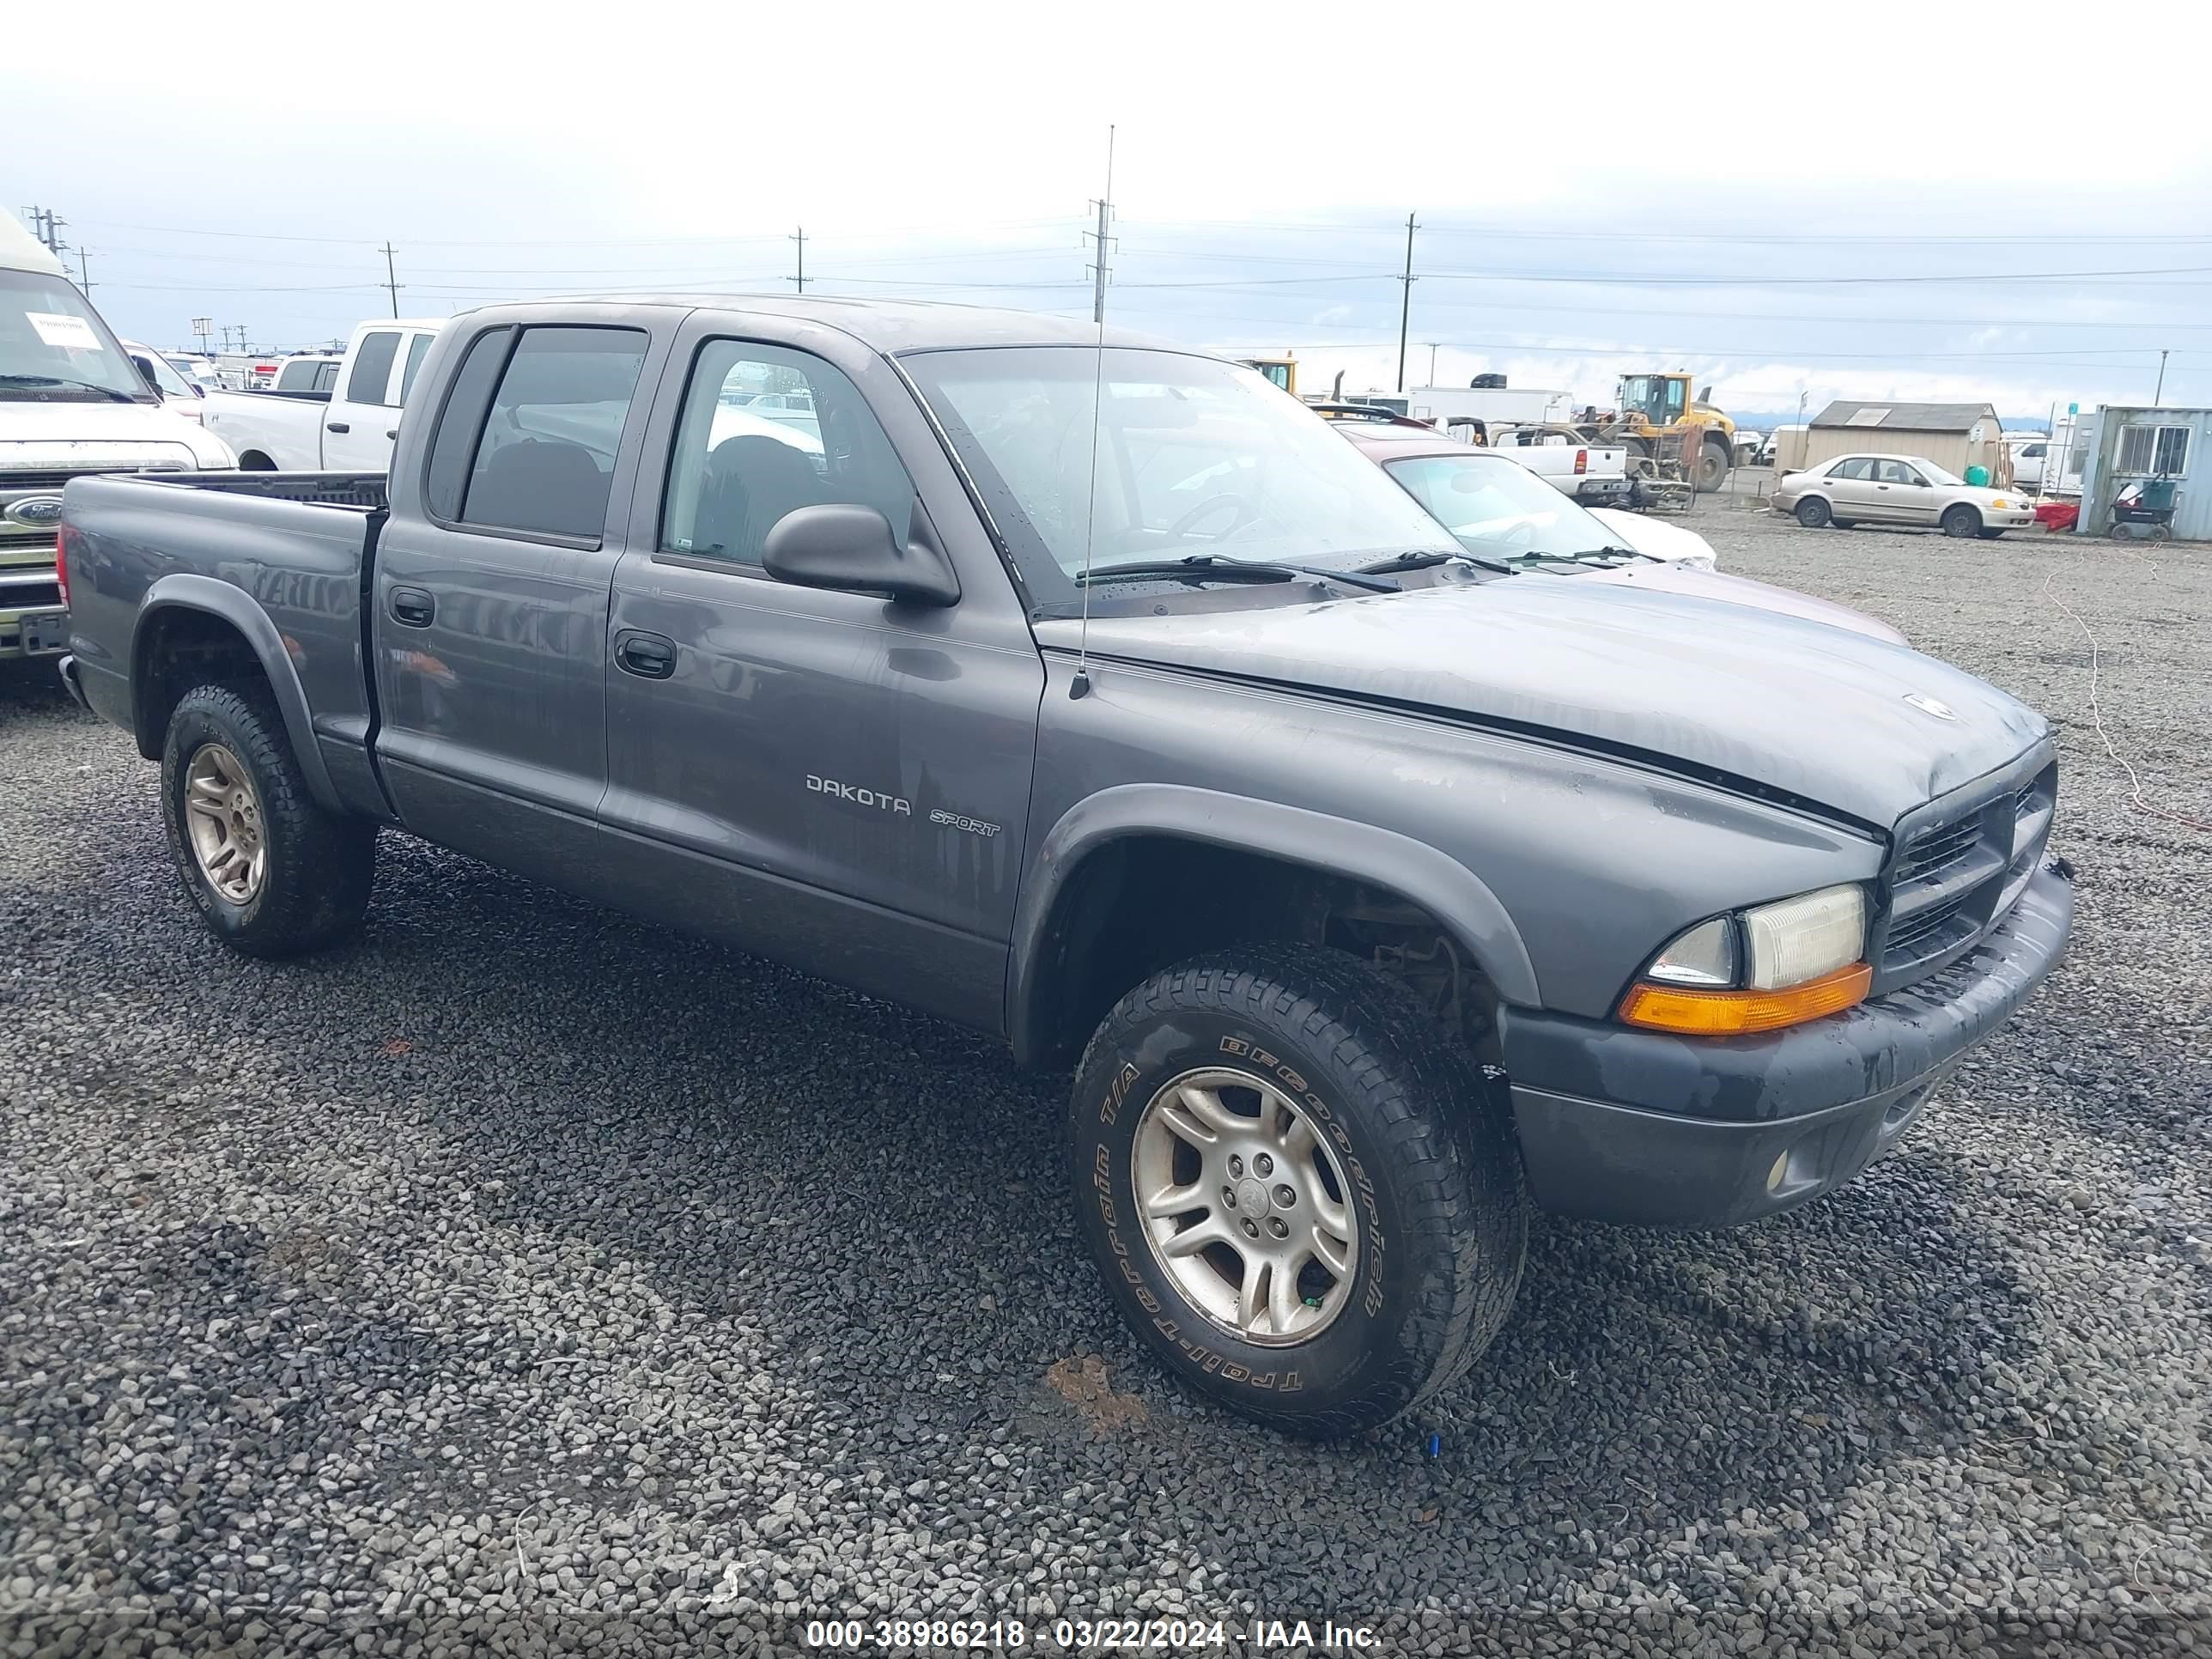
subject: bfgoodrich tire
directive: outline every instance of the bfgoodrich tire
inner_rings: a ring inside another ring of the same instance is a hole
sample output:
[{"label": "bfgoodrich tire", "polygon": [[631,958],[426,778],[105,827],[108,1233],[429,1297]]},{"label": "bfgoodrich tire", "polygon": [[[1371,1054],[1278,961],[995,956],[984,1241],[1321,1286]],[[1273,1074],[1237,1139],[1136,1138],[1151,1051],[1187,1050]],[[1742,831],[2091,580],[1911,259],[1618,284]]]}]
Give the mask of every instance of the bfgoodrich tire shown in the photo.
[{"label": "bfgoodrich tire", "polygon": [[1079,1072],[1071,1106],[1071,1147],[1080,1227],[1120,1310],[1162,1363],[1195,1390],[1243,1414],[1291,1433],[1328,1437],[1378,1425],[1408,1410],[1458,1376],[1489,1342],[1510,1310],[1526,1250],[1527,1212],[1516,1148],[1481,1076],[1408,992],[1348,955],[1316,947],[1261,945],[1199,957],[1157,975],[1123,997],[1095,1034]]},{"label": "bfgoodrich tire", "polygon": [[257,957],[287,957],[331,945],[356,931],[365,912],[374,880],[375,829],[371,823],[329,812],[313,800],[276,707],[260,689],[210,684],[187,693],[173,713],[165,742],[161,784],[165,824],[185,892],[216,936],[240,952]]}]

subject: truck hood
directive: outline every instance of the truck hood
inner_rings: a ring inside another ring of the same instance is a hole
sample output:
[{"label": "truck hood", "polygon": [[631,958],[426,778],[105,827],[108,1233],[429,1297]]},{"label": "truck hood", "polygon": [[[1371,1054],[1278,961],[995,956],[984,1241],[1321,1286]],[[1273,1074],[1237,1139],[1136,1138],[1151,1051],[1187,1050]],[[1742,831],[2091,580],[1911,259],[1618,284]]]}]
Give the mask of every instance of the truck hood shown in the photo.
[{"label": "truck hood", "polygon": [[1747,605],[1799,617],[1897,644],[1904,644],[1906,637],[1886,623],[1865,612],[1795,590],[1712,570],[1670,562],[1662,564],[1629,564],[1583,573],[1570,579],[1609,583]]},{"label": "truck hood", "polygon": [[0,469],[76,470],[120,465],[167,464],[188,467],[227,467],[234,464],[227,447],[194,423],[161,407],[122,403],[46,403],[0,399]]},{"label": "truck hood", "polygon": [[[1408,706],[1588,744],[1668,769],[1778,793],[1884,830],[1914,808],[2016,757],[2046,734],[2041,715],[1981,679],[1896,643],[1747,605],[1613,583],[1520,577],[1271,608],[1091,619],[1089,653]],[[1036,623],[1041,643],[1074,650],[1079,624],[1057,618]]]}]

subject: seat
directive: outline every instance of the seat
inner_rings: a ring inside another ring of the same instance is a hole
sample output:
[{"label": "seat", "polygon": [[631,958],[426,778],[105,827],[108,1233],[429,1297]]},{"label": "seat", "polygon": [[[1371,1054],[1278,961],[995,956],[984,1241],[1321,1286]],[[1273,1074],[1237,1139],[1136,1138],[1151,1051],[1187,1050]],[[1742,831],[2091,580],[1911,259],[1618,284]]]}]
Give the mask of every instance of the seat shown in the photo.
[{"label": "seat", "polygon": [[496,452],[472,482],[462,512],[468,521],[488,526],[550,533],[598,535],[604,528],[609,483],[588,449],[572,441],[531,439],[506,446]]},{"label": "seat", "polygon": [[693,531],[693,547],[757,564],[768,532],[787,514],[801,507],[823,503],[830,498],[809,458],[797,447],[766,435],[747,434],[726,439],[711,451]]}]

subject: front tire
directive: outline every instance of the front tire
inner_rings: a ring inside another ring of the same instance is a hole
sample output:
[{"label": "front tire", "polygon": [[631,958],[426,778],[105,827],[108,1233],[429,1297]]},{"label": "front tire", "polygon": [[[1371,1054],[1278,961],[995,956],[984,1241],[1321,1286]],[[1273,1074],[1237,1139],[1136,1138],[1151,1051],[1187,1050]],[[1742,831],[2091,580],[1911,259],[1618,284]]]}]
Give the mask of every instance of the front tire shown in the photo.
[{"label": "front tire", "polygon": [[1260,945],[1197,958],[1158,975],[1122,998],[1093,1036],[1079,1073],[1071,1105],[1071,1150],[1080,1227],[1118,1309],[1152,1352],[1190,1388],[1245,1415],[1291,1433],[1329,1437],[1386,1424],[1455,1379],[1490,1341],[1511,1307],[1526,1249],[1527,1208],[1516,1148],[1483,1079],[1407,990],[1346,954],[1316,947]]},{"label": "front tire", "polygon": [[326,948],[358,929],[374,880],[375,825],[328,811],[313,801],[277,710],[263,689],[209,684],[188,692],[173,712],[165,742],[161,783],[165,824],[185,891],[216,938],[245,955],[268,959]]},{"label": "front tire", "polygon": [[1802,526],[1812,529],[1819,529],[1828,526],[1833,518],[1828,501],[1816,496],[1808,496],[1800,501],[1795,509],[1795,516]]},{"label": "front tire", "polygon": [[2005,532],[2002,527],[1983,527],[1978,533],[1981,538],[1993,540],[2001,538]]},{"label": "front tire", "polygon": [[1693,480],[1696,493],[1711,493],[1721,488],[1732,465],[1731,452],[1718,444],[1708,442],[1701,445]]},{"label": "front tire", "polygon": [[1941,519],[1941,526],[1945,535],[1956,538],[1978,537],[1984,528],[1980,515],[1975,508],[1963,502],[1946,509]]}]

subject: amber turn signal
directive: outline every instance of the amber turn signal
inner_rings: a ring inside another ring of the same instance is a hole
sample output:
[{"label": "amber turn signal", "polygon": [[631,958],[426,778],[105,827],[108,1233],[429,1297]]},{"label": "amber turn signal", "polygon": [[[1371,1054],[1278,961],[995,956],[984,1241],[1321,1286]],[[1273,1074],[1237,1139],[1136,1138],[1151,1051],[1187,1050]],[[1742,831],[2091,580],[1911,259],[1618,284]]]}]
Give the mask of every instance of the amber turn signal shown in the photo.
[{"label": "amber turn signal", "polygon": [[1795,986],[1772,990],[1690,989],[1640,981],[1631,989],[1620,1008],[1620,1018],[1626,1024],[1649,1029],[1692,1035],[1722,1036],[1753,1033],[1787,1027],[1834,1013],[1863,1000],[1871,985],[1871,967],[1862,961]]}]

